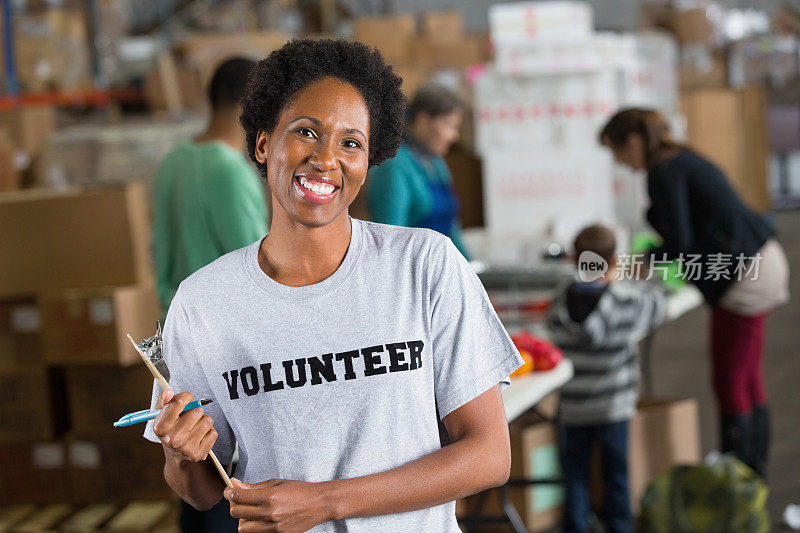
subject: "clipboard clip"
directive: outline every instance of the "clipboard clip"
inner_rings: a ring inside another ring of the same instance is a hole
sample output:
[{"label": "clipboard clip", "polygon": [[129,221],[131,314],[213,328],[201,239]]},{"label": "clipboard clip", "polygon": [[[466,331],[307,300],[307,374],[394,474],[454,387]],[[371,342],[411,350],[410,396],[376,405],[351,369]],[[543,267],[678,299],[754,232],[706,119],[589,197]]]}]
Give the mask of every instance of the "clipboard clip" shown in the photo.
[{"label": "clipboard clip", "polygon": [[167,382],[170,380],[170,375],[169,370],[163,358],[162,349],[162,325],[159,319],[157,322],[157,333],[151,337],[144,339],[137,344],[139,348],[157,369]]}]

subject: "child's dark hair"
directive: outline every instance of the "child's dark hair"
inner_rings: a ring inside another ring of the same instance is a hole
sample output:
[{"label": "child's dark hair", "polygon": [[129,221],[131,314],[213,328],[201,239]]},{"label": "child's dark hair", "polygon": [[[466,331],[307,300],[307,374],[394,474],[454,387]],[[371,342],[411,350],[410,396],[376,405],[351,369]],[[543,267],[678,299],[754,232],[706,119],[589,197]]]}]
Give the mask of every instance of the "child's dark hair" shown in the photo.
[{"label": "child's dark hair", "polygon": [[584,252],[590,251],[595,253],[604,259],[607,263],[611,264],[615,260],[616,239],[612,230],[605,226],[600,224],[596,224],[587,227],[580,231],[576,237],[573,244],[576,259]]}]

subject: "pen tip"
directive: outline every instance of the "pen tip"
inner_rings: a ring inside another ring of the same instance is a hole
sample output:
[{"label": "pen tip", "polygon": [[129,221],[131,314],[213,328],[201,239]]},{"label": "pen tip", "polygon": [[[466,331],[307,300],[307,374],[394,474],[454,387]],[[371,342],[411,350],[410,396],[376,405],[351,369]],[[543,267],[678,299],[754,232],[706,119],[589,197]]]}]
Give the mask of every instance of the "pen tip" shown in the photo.
[{"label": "pen tip", "polygon": [[214,402],[214,399],[204,399],[202,400],[201,401],[201,405],[205,406],[206,405],[210,404],[210,403]]}]

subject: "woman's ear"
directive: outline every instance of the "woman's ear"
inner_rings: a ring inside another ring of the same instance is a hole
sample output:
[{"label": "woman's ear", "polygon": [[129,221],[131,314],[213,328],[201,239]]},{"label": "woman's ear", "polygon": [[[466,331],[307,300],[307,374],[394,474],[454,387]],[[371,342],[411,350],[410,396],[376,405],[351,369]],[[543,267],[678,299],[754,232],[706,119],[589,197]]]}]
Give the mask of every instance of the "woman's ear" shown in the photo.
[{"label": "woman's ear", "polygon": [[260,130],[257,135],[254,150],[255,154],[254,154],[257,161],[262,164],[266,163],[267,159],[267,148],[269,144],[269,134],[264,131],[265,130]]}]

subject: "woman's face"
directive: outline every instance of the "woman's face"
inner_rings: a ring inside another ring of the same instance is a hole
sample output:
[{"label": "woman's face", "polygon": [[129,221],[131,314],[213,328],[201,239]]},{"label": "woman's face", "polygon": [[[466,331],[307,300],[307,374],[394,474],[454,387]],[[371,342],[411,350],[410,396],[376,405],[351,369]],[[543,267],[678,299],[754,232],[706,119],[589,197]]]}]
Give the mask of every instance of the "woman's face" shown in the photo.
[{"label": "woman's face", "polygon": [[463,114],[459,109],[450,113],[433,117],[424,112],[417,115],[415,119],[416,125],[414,129],[414,136],[433,153],[440,156],[446,155],[452,144],[458,140],[460,133],[460,128]]},{"label": "woman's face", "polygon": [[646,168],[645,160],[643,139],[640,135],[634,134],[630,134],[622,145],[616,146],[606,144],[612,151],[616,162],[627,166],[635,170],[642,170]]},{"label": "woman's face", "polygon": [[323,227],[345,213],[357,195],[366,178],[368,167],[369,112],[363,97],[352,85],[339,79],[328,77],[315,82],[296,93],[280,114],[277,124],[272,132],[260,131],[256,141],[255,154],[258,161],[267,165],[267,178],[273,195],[273,209],[284,211],[288,218],[309,227]]}]

